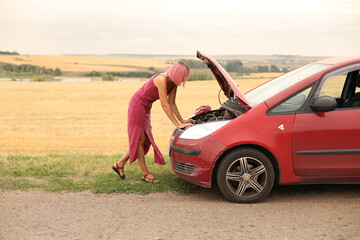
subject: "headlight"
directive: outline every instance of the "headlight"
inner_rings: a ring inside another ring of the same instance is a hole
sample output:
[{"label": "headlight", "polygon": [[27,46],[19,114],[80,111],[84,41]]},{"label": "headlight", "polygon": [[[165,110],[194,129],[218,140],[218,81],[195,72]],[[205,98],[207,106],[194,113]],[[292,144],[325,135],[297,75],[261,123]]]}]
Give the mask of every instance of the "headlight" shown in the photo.
[{"label": "headlight", "polygon": [[201,124],[195,125],[186,129],[180,136],[179,138],[184,139],[199,139],[204,137],[212,133],[225,125],[231,121],[232,120],[228,120],[226,121],[216,121],[208,123]]}]

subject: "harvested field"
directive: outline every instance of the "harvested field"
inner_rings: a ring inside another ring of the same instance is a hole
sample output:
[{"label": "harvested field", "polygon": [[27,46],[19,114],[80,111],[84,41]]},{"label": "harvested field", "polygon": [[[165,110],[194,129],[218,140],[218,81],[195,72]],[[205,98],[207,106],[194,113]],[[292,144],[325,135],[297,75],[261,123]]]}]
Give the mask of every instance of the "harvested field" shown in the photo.
[{"label": "harvested field", "polygon": [[[131,96],[144,82],[136,82],[0,82],[0,153],[5,154],[22,154],[73,153],[90,153],[107,154],[122,153],[127,147],[127,106]],[[216,81],[201,81],[197,82],[188,82],[185,88],[179,87],[177,97],[178,107],[183,117],[191,116],[197,107],[204,104],[208,104],[213,108],[219,108],[218,96],[219,86]],[[167,118],[159,103],[155,101],[152,111],[152,124],[154,137],[161,151],[166,154],[170,135],[174,127]],[[269,79],[265,77],[261,78],[257,74],[255,79],[251,78],[235,80],[244,92]],[[227,99],[222,94],[221,101]]]},{"label": "harvested field", "polygon": [[109,71],[145,71],[151,66],[157,69],[165,69],[170,66],[166,61],[162,60],[158,60],[142,58],[118,57],[84,56],[62,56],[40,55],[0,55],[0,62],[9,63],[18,65],[23,64],[29,64],[41,66],[44,66],[48,68],[59,68],[63,71],[68,72],[72,72]]}]

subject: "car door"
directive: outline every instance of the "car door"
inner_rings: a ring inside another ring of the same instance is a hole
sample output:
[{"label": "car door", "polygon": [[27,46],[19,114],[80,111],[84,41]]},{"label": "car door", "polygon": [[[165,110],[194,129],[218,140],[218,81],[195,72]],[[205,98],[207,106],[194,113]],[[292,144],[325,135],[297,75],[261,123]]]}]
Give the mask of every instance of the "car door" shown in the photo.
[{"label": "car door", "polygon": [[347,92],[345,88],[350,86],[349,81],[354,81],[349,78],[351,72],[359,69],[359,66],[352,66],[332,72],[319,81],[319,85],[313,95],[313,99],[323,96],[331,96],[337,99],[339,107],[332,111],[319,113],[314,113],[308,105],[304,113],[296,114],[293,129],[292,146],[294,171],[296,175],[305,177],[348,176],[360,176],[360,107],[350,108],[345,108],[341,102],[343,92]]}]

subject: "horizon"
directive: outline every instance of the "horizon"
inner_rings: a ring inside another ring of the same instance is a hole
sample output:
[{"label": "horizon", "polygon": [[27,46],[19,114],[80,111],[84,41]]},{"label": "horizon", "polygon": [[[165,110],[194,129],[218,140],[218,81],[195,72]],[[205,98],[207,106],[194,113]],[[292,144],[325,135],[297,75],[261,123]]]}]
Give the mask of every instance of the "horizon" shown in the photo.
[{"label": "horizon", "polygon": [[[0,52],[15,52],[19,54],[20,55],[27,55],[48,56],[52,56],[50,55],[57,56],[114,56],[112,57],[121,56],[135,56],[162,57],[196,57],[196,54],[161,54],[153,53],[155,54],[145,53],[111,53],[103,54],[99,53],[89,54],[69,53],[49,54],[39,54],[35,53],[31,54],[26,53],[22,53],[18,51],[14,50],[0,49]],[[239,53],[241,54],[211,54],[211,56],[235,56],[233,57],[242,56],[268,56],[289,57],[335,57],[337,56],[333,56],[327,55],[329,56],[321,55],[312,55],[290,54],[275,54],[277,53],[271,54],[243,54]]]}]

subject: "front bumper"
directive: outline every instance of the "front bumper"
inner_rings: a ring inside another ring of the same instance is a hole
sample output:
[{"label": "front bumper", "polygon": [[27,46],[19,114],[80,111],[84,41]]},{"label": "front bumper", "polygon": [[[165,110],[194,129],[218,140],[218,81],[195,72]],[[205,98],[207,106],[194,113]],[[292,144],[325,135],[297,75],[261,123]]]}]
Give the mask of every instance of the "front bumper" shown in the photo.
[{"label": "front bumper", "polygon": [[217,159],[226,148],[226,145],[225,145],[210,135],[206,137],[197,140],[181,139],[179,137],[180,134],[176,133],[173,136],[173,140],[170,144],[169,157],[170,155],[171,166],[174,172],[181,177],[186,180],[197,185],[205,187],[211,187],[211,180],[212,176],[213,168]]}]

